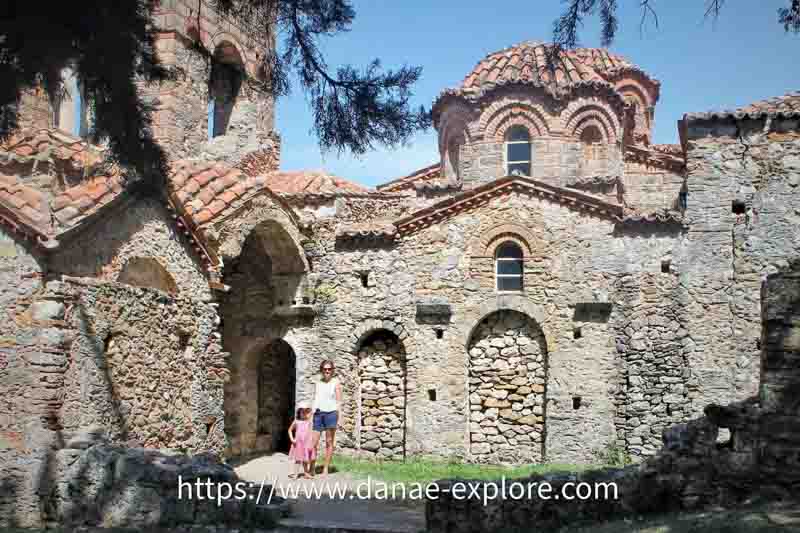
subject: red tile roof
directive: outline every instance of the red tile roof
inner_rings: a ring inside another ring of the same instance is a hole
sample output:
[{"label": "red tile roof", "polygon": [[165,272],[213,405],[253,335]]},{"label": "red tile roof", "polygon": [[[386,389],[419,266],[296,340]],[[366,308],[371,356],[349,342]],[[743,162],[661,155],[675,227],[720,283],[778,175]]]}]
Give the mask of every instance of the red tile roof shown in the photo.
[{"label": "red tile roof", "polygon": [[173,165],[169,182],[170,188],[170,197],[183,215],[189,218],[194,227],[200,229],[236,202],[264,188],[266,181],[262,176],[246,176],[242,170],[230,167],[222,163],[182,160]]},{"label": "red tile roof", "polygon": [[376,191],[369,188],[336,176],[330,175],[323,171],[279,171],[266,175],[266,185],[273,191],[281,195],[306,195],[329,194],[368,194]]},{"label": "red tile roof", "polygon": [[51,227],[49,213],[49,209],[45,195],[41,192],[20,182],[17,177],[0,174],[0,206],[17,216],[20,220],[41,235],[47,235],[51,233]]},{"label": "red tile roof", "polygon": [[[56,236],[72,228],[117,197],[123,191],[123,180],[118,169],[112,165],[101,168],[105,160],[103,149],[89,144],[82,140],[55,129],[17,132],[0,145],[0,203],[7,211],[5,219],[19,229],[26,228],[46,240],[53,241]],[[52,176],[50,182],[41,188],[34,187],[42,175]]]},{"label": "red tile roof", "polygon": [[556,57],[557,63],[553,73],[548,65],[548,55],[553,53],[553,46],[535,42],[524,42],[509,48],[490,54],[478,63],[462,83],[461,88],[467,90],[482,88],[486,86],[519,81],[530,82],[544,86],[554,87],[571,85],[584,81],[605,81],[610,73],[626,68],[634,68],[634,65],[622,57],[611,53],[604,49],[583,48],[563,51]]},{"label": "red tile roof", "polygon": [[698,120],[708,120],[730,118],[742,119],[747,118],[755,119],[758,118],[783,116],[790,118],[795,118],[800,117],[800,91],[794,91],[780,97],[776,97],[752,103],[734,110],[714,111],[702,113],[691,113],[685,114],[683,118],[686,122]]},{"label": "red tile roof", "polygon": [[406,176],[401,177],[377,186],[377,190],[381,192],[397,192],[412,189],[414,185],[421,182],[434,181],[441,179],[441,163],[435,163],[418,170]]}]

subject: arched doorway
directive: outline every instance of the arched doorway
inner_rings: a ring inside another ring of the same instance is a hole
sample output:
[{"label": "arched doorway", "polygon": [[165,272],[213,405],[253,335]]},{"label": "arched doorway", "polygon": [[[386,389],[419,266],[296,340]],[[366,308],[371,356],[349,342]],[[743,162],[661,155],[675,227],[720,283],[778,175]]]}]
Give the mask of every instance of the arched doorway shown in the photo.
[{"label": "arched doorway", "polygon": [[405,458],[407,385],[406,380],[406,353],[404,345],[394,332],[386,330],[377,330],[368,335],[362,342],[358,350],[358,387],[357,400],[359,404],[357,410],[360,431],[358,441],[363,452],[385,459],[401,459]]},{"label": "arched doorway", "polygon": [[224,283],[231,288],[220,300],[224,350],[229,353],[230,378],[225,385],[225,425],[232,456],[271,452],[288,448],[286,433],[295,399],[296,352],[284,340],[295,325],[293,317],[276,312],[277,309],[291,307],[296,301],[306,270],[300,249],[286,229],[275,220],[266,220],[255,226],[244,240],[239,255],[225,260]]},{"label": "arched doorway", "polygon": [[487,315],[475,328],[468,344],[470,438],[470,453],[476,461],[486,463],[511,462],[540,462],[544,459],[547,358],[546,344],[542,330],[532,318],[518,311],[500,310]]},{"label": "arched doorway", "polygon": [[295,403],[296,379],[296,357],[293,349],[288,343],[281,339],[277,339],[268,345],[264,351],[258,366],[258,407],[257,430],[258,440],[269,439],[269,442],[259,442],[259,448],[268,448],[274,451],[288,452],[290,445],[287,430],[294,416],[293,411]]}]

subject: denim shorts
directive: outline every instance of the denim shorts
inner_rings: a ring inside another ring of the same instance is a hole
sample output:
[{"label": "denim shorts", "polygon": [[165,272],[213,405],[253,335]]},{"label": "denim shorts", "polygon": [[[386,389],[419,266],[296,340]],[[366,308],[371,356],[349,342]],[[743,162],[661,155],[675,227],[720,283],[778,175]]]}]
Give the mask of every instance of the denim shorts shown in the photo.
[{"label": "denim shorts", "polygon": [[328,429],[336,429],[338,420],[338,411],[333,411],[325,412],[317,410],[313,416],[313,431],[322,431]]}]

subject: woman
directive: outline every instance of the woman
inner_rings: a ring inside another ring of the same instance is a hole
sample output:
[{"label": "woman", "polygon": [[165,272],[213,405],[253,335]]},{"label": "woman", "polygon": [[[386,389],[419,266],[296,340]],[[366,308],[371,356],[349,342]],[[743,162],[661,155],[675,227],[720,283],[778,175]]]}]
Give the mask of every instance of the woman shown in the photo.
[{"label": "woman", "polygon": [[[326,433],[325,445],[325,454],[322,474],[327,476],[333,453],[334,442],[338,419],[338,408],[342,400],[342,386],[334,375],[334,363],[330,360],[323,360],[320,366],[321,378],[315,382],[315,392],[313,404],[313,438],[312,445],[314,450],[318,449],[322,431]],[[315,461],[311,461],[311,475],[315,472]]]}]

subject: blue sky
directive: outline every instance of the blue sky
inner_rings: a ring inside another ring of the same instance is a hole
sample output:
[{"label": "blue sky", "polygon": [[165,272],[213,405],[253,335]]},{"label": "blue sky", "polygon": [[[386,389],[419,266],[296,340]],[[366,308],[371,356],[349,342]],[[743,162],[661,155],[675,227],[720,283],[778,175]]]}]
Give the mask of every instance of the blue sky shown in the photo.
[{"label": "blue sky", "polygon": [[[704,0],[673,0],[657,2],[658,28],[651,22],[640,32],[639,0],[619,0],[621,29],[611,50],[628,58],[662,83],[661,98],[656,108],[654,143],[675,143],[678,139],[676,123],[684,113],[737,107],[756,100],[800,90],[800,36],[785,34],[777,22],[777,10],[788,0],[727,0],[721,17],[715,24],[704,20]],[[443,89],[456,86],[485,55],[525,40],[550,40],[552,23],[562,8],[560,0],[510,0],[490,2],[483,0],[353,0],[356,16],[351,31],[326,40],[322,47],[331,68],[347,62],[361,67],[377,56],[386,68],[406,64],[423,66],[422,78],[415,87],[412,103],[428,107]],[[278,99],[276,126],[282,137],[282,169],[324,169],[336,175],[370,186],[401,176],[438,160],[435,130],[418,133],[407,146],[394,149],[380,148],[357,158],[347,153],[322,155],[312,131],[313,120],[303,92],[296,88],[290,96]],[[582,46],[599,46],[599,24],[591,18],[581,31]]]}]

